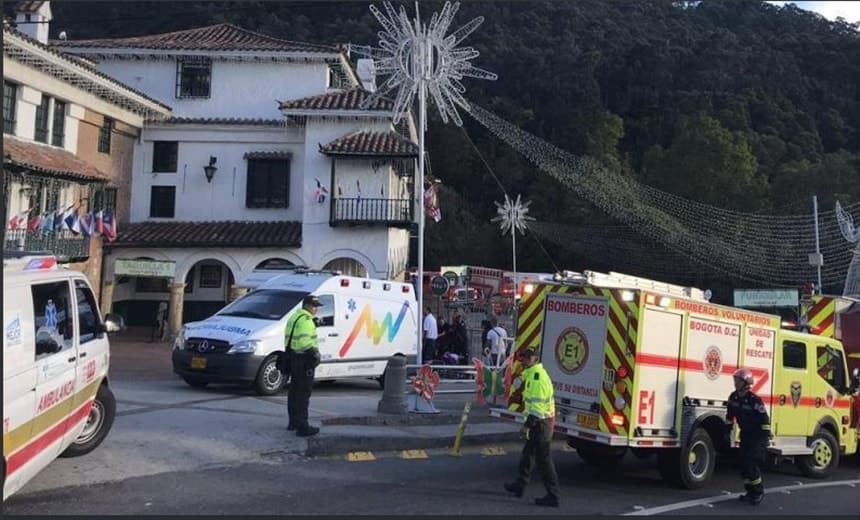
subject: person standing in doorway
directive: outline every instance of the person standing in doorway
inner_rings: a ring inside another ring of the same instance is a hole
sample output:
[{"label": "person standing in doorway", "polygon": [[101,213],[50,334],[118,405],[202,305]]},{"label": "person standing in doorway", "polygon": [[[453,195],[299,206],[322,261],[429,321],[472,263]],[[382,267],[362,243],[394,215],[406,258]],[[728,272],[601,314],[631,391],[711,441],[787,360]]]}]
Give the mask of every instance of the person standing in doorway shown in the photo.
[{"label": "person standing in doorway", "polygon": [[535,499],[535,505],[559,508],[559,497],[560,493],[557,475],[552,458],[551,447],[555,413],[554,396],[552,381],[541,363],[537,352],[532,348],[526,348],[520,356],[525,368],[521,376],[524,387],[523,396],[526,420],[522,433],[526,440],[520,459],[517,479],[513,482],[504,484],[504,489],[520,498],[529,482],[533,467],[536,463],[541,475],[547,494],[543,497]]},{"label": "person standing in doorway", "polygon": [[319,432],[319,428],[310,426],[308,421],[309,409],[309,402],[311,395],[315,368],[320,364],[320,355],[317,345],[316,323],[314,317],[322,304],[317,296],[309,295],[303,299],[302,308],[292,315],[285,326],[285,349],[289,354],[290,358],[291,380],[288,398],[288,407],[289,423],[287,429],[291,431],[295,430],[298,436],[305,437],[314,435]]},{"label": "person standing in doorway", "polygon": [[438,335],[437,321],[428,305],[425,309],[425,316],[423,322],[423,336],[422,359],[422,363],[427,363],[435,357],[436,346]]}]

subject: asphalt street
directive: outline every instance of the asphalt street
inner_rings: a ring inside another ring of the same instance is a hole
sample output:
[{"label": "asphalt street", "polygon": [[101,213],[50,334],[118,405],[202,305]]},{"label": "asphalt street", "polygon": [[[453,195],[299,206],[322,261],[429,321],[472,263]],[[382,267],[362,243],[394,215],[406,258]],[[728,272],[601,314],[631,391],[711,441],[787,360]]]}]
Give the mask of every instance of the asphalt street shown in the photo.
[{"label": "asphalt street", "polygon": [[787,487],[794,489],[771,491],[760,506],[747,505],[725,494],[742,490],[735,466],[728,461],[719,467],[712,483],[704,489],[692,491],[677,490],[661,481],[650,461],[629,457],[616,472],[598,472],[582,464],[574,452],[555,452],[564,498],[560,509],[537,508],[530,501],[544,492],[539,482],[534,482],[520,500],[503,492],[502,483],[514,475],[517,459],[514,446],[506,446],[507,454],[487,456],[474,451],[457,458],[442,451],[429,453],[427,459],[403,460],[396,454],[377,454],[376,461],[352,462],[340,459],[308,459],[300,457],[283,457],[256,463],[213,467],[190,472],[178,471],[83,487],[70,486],[37,493],[25,493],[14,497],[5,504],[5,515],[51,514],[112,515],[133,514],[276,515],[299,514],[459,515],[464,514],[514,515],[550,514],[579,515],[667,514],[694,515],[860,515],[860,461],[849,461],[828,481],[812,481],[801,477],[790,467],[766,473],[766,485],[771,489]]}]

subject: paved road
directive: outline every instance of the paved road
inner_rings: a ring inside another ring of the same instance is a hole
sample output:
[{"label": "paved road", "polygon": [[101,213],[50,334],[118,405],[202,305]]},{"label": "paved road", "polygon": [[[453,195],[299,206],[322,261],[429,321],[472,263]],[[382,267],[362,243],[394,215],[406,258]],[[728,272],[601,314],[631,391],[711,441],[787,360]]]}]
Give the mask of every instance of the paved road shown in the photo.
[{"label": "paved road", "polygon": [[[517,460],[512,446],[506,455],[486,456],[473,452],[456,459],[443,452],[431,452],[426,460],[402,460],[393,454],[365,462],[290,457],[190,471],[176,471],[100,485],[61,488],[15,496],[5,504],[5,514],[82,514],[95,515],[145,513],[150,514],[370,514],[403,515],[428,514],[456,515],[463,514],[516,515],[552,513],[570,515],[626,514],[731,515],[860,515],[860,464],[856,460],[845,465],[829,481],[812,481],[799,477],[792,468],[766,473],[769,488],[789,486],[799,488],[769,493],[761,506],[753,507],[733,499],[721,501],[727,492],[741,490],[735,467],[727,463],[718,468],[714,481],[705,489],[693,491],[678,490],[664,484],[647,460],[628,459],[618,472],[599,473],[581,463],[573,452],[556,452],[564,497],[560,511],[534,507],[530,500],[543,492],[541,484],[532,484],[523,500],[506,495],[500,485],[513,473]],[[832,485],[841,480],[853,480],[853,484]],[[686,508],[672,505],[693,500]]]}]

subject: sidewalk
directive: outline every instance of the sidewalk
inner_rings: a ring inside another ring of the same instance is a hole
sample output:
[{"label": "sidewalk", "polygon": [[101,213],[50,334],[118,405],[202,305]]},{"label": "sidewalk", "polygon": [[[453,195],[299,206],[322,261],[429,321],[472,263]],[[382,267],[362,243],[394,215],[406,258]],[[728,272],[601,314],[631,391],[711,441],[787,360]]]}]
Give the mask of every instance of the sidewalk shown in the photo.
[{"label": "sidewalk", "polygon": [[[514,442],[519,442],[519,428],[515,425],[489,417],[489,406],[475,404],[475,393],[437,394],[434,404],[440,414],[382,414],[376,411],[382,392],[374,380],[344,380],[332,385],[316,384],[309,409],[311,423],[321,426],[320,434],[310,438],[300,438],[285,430],[287,392],[271,397],[260,397],[242,387],[215,385],[204,390],[188,388],[173,374],[170,359],[171,343],[150,343],[136,335],[122,335],[112,340],[111,383],[117,386],[118,412],[122,415],[146,414],[148,410],[170,413],[182,410],[224,411],[223,419],[206,414],[210,427],[220,426],[223,437],[242,442],[244,428],[231,424],[238,413],[247,416],[246,426],[255,425],[256,434],[249,444],[263,457],[284,455],[327,456],[359,451],[389,451],[452,448],[466,401],[473,401],[462,442],[462,448]],[[191,430],[198,426],[183,422]]]}]

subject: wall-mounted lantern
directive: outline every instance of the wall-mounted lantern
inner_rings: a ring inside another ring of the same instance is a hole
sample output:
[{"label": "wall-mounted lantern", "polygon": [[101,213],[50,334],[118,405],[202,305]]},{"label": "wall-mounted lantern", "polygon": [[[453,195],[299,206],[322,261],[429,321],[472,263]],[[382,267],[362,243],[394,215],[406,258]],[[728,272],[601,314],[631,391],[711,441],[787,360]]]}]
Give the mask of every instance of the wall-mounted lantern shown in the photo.
[{"label": "wall-mounted lantern", "polygon": [[217,158],[213,156],[210,156],[208,165],[203,167],[205,176],[207,180],[207,182],[211,182],[217,170],[217,168],[213,165],[217,162]]}]

